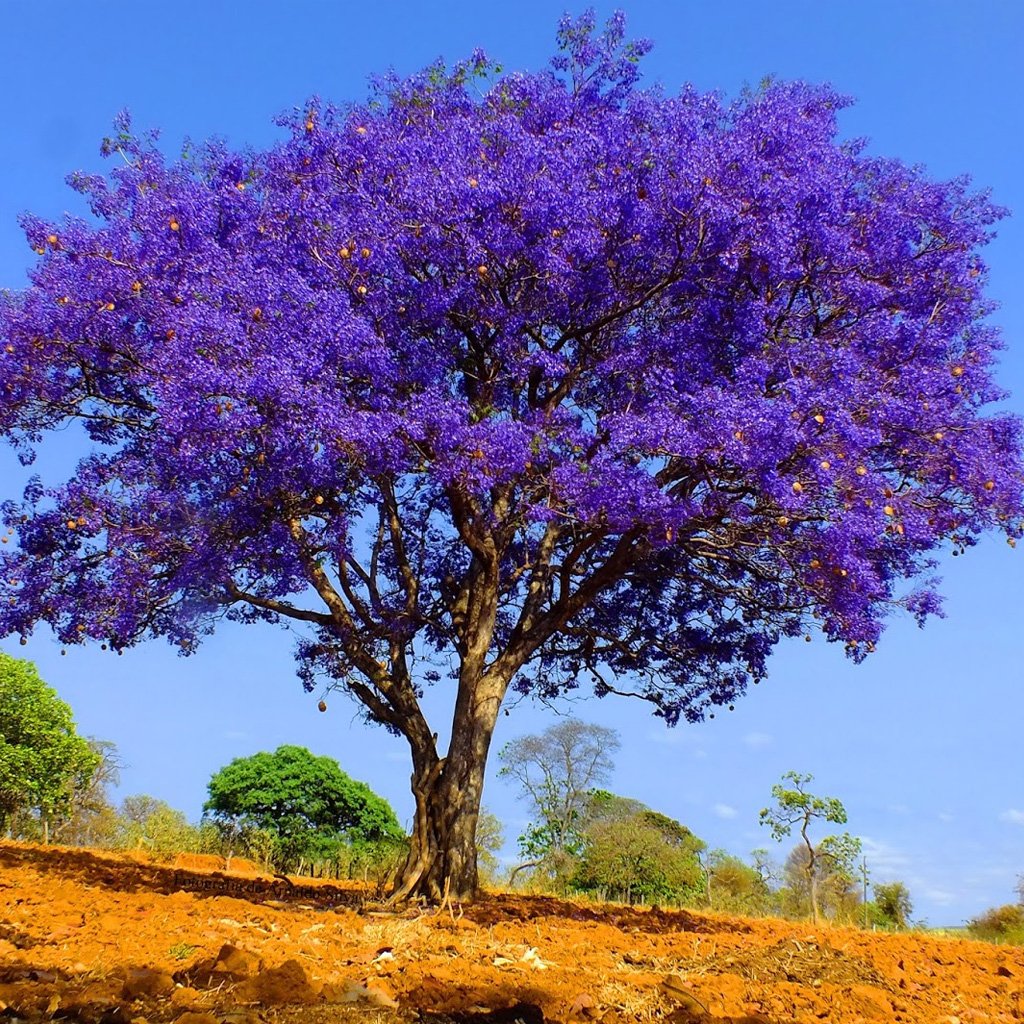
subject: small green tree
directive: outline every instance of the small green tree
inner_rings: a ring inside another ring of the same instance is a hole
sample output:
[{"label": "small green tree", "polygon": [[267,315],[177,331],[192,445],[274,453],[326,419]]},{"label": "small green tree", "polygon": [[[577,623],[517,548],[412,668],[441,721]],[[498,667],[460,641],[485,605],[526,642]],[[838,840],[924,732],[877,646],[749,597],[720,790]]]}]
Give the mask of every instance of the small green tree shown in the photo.
[{"label": "small green tree", "polygon": [[90,746],[89,741],[77,734],[71,708],[40,678],[33,663],[0,653],[0,827],[10,835],[13,817],[18,812],[29,812],[37,816],[43,841],[48,841],[52,825],[70,812],[75,792],[86,787],[101,760],[100,754]]},{"label": "small green tree", "polygon": [[506,744],[498,754],[502,764],[499,775],[518,782],[521,797],[532,806],[533,819],[519,840],[520,851],[527,861],[516,869],[539,868],[556,881],[570,876],[583,844],[583,819],[594,787],[609,778],[614,767],[612,756],[620,744],[617,733],[611,729],[569,718],[550,727],[542,733],[522,736]]},{"label": "small green tree", "polygon": [[690,899],[703,886],[703,873],[699,858],[705,844],[681,823],[649,808],[638,801],[619,797],[606,791],[595,791],[588,803],[582,835],[583,843],[579,862],[571,883],[573,890],[611,895],[626,902],[678,902]]},{"label": "small green tree", "polygon": [[805,786],[814,779],[812,775],[789,771],[784,774],[782,783],[774,785],[771,792],[776,806],[760,810],[760,824],[768,826],[774,839],[780,841],[791,834],[794,827],[798,827],[805,849],[803,869],[806,879],[812,915],[815,923],[820,921],[819,887],[822,856],[839,866],[854,857],[859,850],[859,842],[847,834],[827,837],[820,848],[814,845],[809,834],[812,824],[818,820],[839,824],[847,823],[847,815],[843,804],[835,797],[818,797],[808,792]]},{"label": "small green tree", "polygon": [[907,927],[913,907],[909,891],[905,884],[900,881],[894,881],[887,883],[880,883],[873,886],[874,903],[882,922],[887,926],[899,929],[903,929]]},{"label": "small green tree", "polygon": [[349,778],[332,758],[313,755],[307,748],[284,745],[272,753],[264,752],[237,759],[215,773],[208,785],[209,798],[203,812],[232,834],[255,828],[275,835],[278,866],[288,867],[333,859],[340,844],[367,846],[380,843],[400,843],[406,839],[389,804],[363,783]]},{"label": "small green tree", "polygon": [[482,883],[493,883],[497,880],[500,866],[498,856],[504,842],[504,831],[501,821],[490,811],[482,808],[477,824],[476,839],[479,871]]},{"label": "small green tree", "polygon": [[705,868],[708,879],[707,897],[708,905],[717,910],[750,913],[764,913],[772,907],[772,891],[757,865],[747,864],[740,858],[720,848],[708,852],[705,861]]},{"label": "small green tree", "polygon": [[121,845],[128,848],[145,849],[161,858],[180,852],[198,852],[200,845],[199,830],[189,823],[184,813],[170,806],[167,802],[145,794],[127,796],[122,802],[120,814],[123,832]]}]

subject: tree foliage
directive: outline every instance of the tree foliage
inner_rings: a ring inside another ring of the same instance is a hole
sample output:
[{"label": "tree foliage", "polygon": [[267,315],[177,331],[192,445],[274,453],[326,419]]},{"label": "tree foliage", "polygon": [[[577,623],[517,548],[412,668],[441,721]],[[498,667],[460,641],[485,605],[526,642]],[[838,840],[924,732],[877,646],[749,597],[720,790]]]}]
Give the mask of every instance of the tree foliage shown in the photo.
[{"label": "tree foliage", "polygon": [[109,841],[117,814],[110,801],[110,788],[119,784],[122,765],[114,742],[90,738],[86,740],[98,759],[96,766],[86,783],[75,788],[66,817],[54,830],[54,837],[63,843],[80,846],[102,846],[111,845]]},{"label": "tree foliage", "polygon": [[905,929],[908,925],[913,908],[912,901],[908,887],[902,881],[891,881],[893,882],[876,884],[873,888],[874,903],[884,923],[892,928]]},{"label": "tree foliage", "polygon": [[302,747],[283,745],[272,753],[264,752],[236,759],[213,775],[208,785],[209,798],[203,811],[230,832],[255,828],[275,836],[278,856],[286,864],[329,858],[340,844],[361,845],[380,843],[400,843],[405,837],[389,804],[366,785],[347,776],[333,759],[315,755]]},{"label": "tree foliage", "polygon": [[122,802],[119,815],[119,833],[115,845],[122,847],[146,850],[158,856],[166,856],[181,852],[199,852],[203,843],[199,828],[190,824],[185,814],[181,811],[172,807],[165,801],[146,794],[126,796]]},{"label": "tree foliage", "polygon": [[[645,43],[626,42],[621,14],[601,33],[592,14],[562,22],[550,70],[501,76],[481,53],[450,70],[439,64],[405,81],[381,78],[369,103],[334,107],[312,100],[281,121],[289,138],[262,153],[202,145],[173,163],[122,118],[104,148],[118,160],[108,176],[73,175],[95,219],[23,222],[39,261],[24,292],[0,296],[0,431],[28,462],[40,437],[77,420],[93,448],[67,481],[34,481],[1,509],[12,540],[0,553],[0,634],[28,634],[45,622],[65,644],[95,641],[119,650],[155,635],[191,652],[220,618],[301,622],[309,632],[297,649],[301,675],[348,689],[372,720],[406,736],[412,751],[417,815],[403,888],[439,893],[446,877],[465,895],[475,887],[475,828],[490,737],[509,687],[544,699],[580,686],[641,697],[667,722],[699,718],[761,677],[778,640],[813,628],[863,658],[897,606],[922,619],[940,607],[931,571],[935,551],[968,547],[985,528],[1022,533],[1021,424],[986,407],[1001,395],[991,374],[1000,336],[987,321],[985,246],[1001,211],[963,179],[941,182],[838,137],[837,114],[849,102],[825,86],[772,82],[729,103],[686,86],[677,96],[636,88]],[[448,677],[454,692],[450,749],[439,752],[419,701],[424,687]]]},{"label": "tree foliage", "polygon": [[803,843],[793,851],[787,864],[791,874],[797,874],[803,879],[812,916],[817,923],[820,917],[822,880],[827,879],[838,894],[850,889],[855,860],[860,850],[860,841],[846,833],[824,837],[819,844],[812,843],[809,832],[813,824],[818,821],[840,824],[847,823],[845,806],[836,798],[815,796],[805,788],[813,779],[812,775],[789,771],[783,774],[783,782],[773,786],[772,793],[775,805],[760,811],[760,824],[768,826],[774,839],[781,842],[796,826]]},{"label": "tree foliage", "polygon": [[589,804],[578,863],[569,885],[577,891],[596,893],[630,903],[679,902],[691,898],[705,887],[699,855],[706,845],[680,823],[635,801],[600,791]]},{"label": "tree foliage", "polygon": [[707,889],[706,894],[708,905],[717,910],[744,913],[763,913],[775,908],[775,899],[763,869],[766,864],[762,858],[755,865],[748,864],[738,857],[720,849],[708,851],[706,858]]},{"label": "tree foliage", "polygon": [[533,818],[519,840],[520,850],[531,861],[542,862],[557,872],[559,863],[580,854],[587,814],[594,810],[594,788],[609,778],[614,768],[613,755],[621,745],[617,733],[608,728],[569,717],[549,727],[542,733],[522,736],[506,744],[498,754],[502,765],[499,775],[518,783],[521,797],[530,805]]},{"label": "tree foliage", "polygon": [[102,758],[87,740],[77,734],[71,709],[40,677],[32,663],[0,653],[0,828],[7,829],[14,814],[19,811],[33,812],[39,818],[45,838],[53,823],[72,809],[75,792],[86,788]]},{"label": "tree foliage", "polygon": [[969,921],[967,925],[968,931],[973,937],[989,941],[1010,943],[1024,946],[1024,906],[1018,903],[1005,905],[988,909]]},{"label": "tree foliage", "polygon": [[844,920],[852,923],[864,919],[857,916],[857,909],[862,906],[861,890],[850,864],[839,861],[828,855],[833,845],[824,840],[813,846],[813,856],[804,843],[797,844],[790,851],[783,865],[781,886],[777,894],[777,905],[786,916],[803,917],[810,914],[816,921],[823,917],[833,920]]},{"label": "tree foliage", "polygon": [[482,808],[476,832],[477,853],[482,882],[493,884],[498,881],[500,866],[498,855],[504,843],[504,829],[499,817]]}]

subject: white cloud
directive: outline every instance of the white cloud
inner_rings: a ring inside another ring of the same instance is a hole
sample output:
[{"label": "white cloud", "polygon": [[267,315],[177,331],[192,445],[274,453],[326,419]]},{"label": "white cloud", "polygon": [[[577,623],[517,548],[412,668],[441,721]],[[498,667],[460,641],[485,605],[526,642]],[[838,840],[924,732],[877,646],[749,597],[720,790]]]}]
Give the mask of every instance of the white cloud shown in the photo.
[{"label": "white cloud", "polygon": [[727,819],[732,819],[736,817],[738,813],[735,807],[723,803],[716,803],[713,807],[714,814],[720,818]]},{"label": "white cloud", "polygon": [[707,753],[703,746],[704,737],[700,736],[695,730],[683,728],[668,728],[662,727],[647,731],[646,736],[649,742],[662,746],[682,748],[690,756],[699,758],[706,757]]},{"label": "white cloud", "polygon": [[905,873],[905,868],[911,864],[911,859],[904,851],[883,841],[873,839],[867,836],[861,836],[862,851],[872,877],[876,880],[880,880],[896,878]]},{"label": "white cloud", "polygon": [[939,821],[946,823],[950,823],[954,821],[954,817],[951,813],[947,812],[940,812],[937,816]]},{"label": "white cloud", "polygon": [[673,746],[682,744],[687,741],[688,735],[683,729],[671,729],[662,727],[658,729],[648,731],[646,735],[647,741],[662,745]]},{"label": "white cloud", "polygon": [[952,903],[956,898],[954,894],[944,890],[935,888],[932,888],[925,891],[924,895],[926,899],[940,905],[947,905]]},{"label": "white cloud", "polygon": [[1024,825],[1024,810],[1014,809],[1008,809],[999,815],[1000,821],[1018,825]]},{"label": "white cloud", "polygon": [[753,749],[762,749],[771,745],[774,741],[774,737],[769,734],[761,732],[752,732],[745,735],[742,740],[744,744]]},{"label": "white cloud", "polygon": [[994,880],[1005,881],[1012,886],[1013,880],[1018,873],[1016,862],[1008,862],[1004,861],[980,865],[972,865],[971,870],[961,876],[966,887],[976,886],[981,887],[989,887]]}]

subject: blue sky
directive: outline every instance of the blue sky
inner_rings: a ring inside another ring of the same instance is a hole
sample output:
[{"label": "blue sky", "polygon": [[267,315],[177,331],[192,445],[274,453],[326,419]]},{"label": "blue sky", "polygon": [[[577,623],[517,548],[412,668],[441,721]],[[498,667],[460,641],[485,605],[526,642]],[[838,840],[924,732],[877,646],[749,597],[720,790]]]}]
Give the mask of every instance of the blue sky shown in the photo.
[{"label": "blue sky", "polygon": [[[1024,870],[1024,773],[1021,762],[1024,554],[994,540],[943,566],[948,617],[920,631],[910,621],[894,620],[877,653],[858,667],[823,642],[787,644],[773,657],[770,680],[713,721],[668,731],[641,707],[620,699],[581,702],[569,711],[620,730],[623,742],[612,787],[681,820],[709,843],[739,854],[774,843],[756,821],[774,783],[787,768],[814,773],[819,791],[844,800],[853,832],[863,837],[873,881],[901,878],[910,887],[915,913],[935,925],[958,923],[988,906],[1012,901],[1015,877]],[[549,56],[562,3],[351,2],[183,0],[173,4],[6,0],[0,37],[0,287],[20,288],[33,258],[15,222],[23,210],[49,216],[81,209],[62,179],[73,169],[101,170],[98,146],[118,110],[128,107],[139,127],[160,127],[167,150],[177,151],[184,137],[224,136],[233,145],[267,145],[279,136],[272,117],[315,93],[337,101],[365,97],[367,76],[390,67],[408,73],[442,55],[454,61],[479,46],[511,68],[537,69]],[[644,79],[675,91],[683,81],[732,94],[767,75],[829,82],[858,101],[841,119],[846,135],[870,137],[870,151],[924,164],[936,178],[968,173],[1015,213],[987,251],[998,322],[1008,338],[999,379],[1013,394],[1007,405],[1024,414],[1024,114],[1024,65],[1016,49],[1024,35],[1024,3],[946,0],[745,3],[642,2],[625,3],[631,34],[654,40]],[[336,696],[324,716],[294,678],[290,637],[272,629],[227,627],[189,660],[154,642],[117,658],[91,649],[60,650],[41,632],[25,647],[6,639],[0,649],[31,659],[74,707],[82,732],[115,741],[126,763],[122,791],[151,793],[198,817],[210,774],[230,759],[289,741],[328,754],[391,800],[402,819],[410,814],[407,755],[400,742],[360,724],[353,708]],[[510,846],[525,821],[512,789],[493,775],[484,801],[505,823]],[[496,745],[555,720],[546,708],[522,705],[501,719]],[[0,498],[19,491],[24,472],[6,449],[0,449]],[[48,447],[42,469],[68,466],[71,447],[61,438]],[[447,705],[441,692],[429,698],[442,734]]]}]

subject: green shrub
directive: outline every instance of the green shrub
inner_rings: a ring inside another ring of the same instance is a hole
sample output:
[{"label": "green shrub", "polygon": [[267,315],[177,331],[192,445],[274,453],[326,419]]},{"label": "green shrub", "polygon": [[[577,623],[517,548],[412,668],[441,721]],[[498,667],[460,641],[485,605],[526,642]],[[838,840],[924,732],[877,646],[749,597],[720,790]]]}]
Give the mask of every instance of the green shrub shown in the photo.
[{"label": "green shrub", "polygon": [[968,922],[967,930],[972,937],[988,941],[1019,945],[1024,945],[1024,904],[1008,904],[1003,906],[987,910],[977,917]]}]

